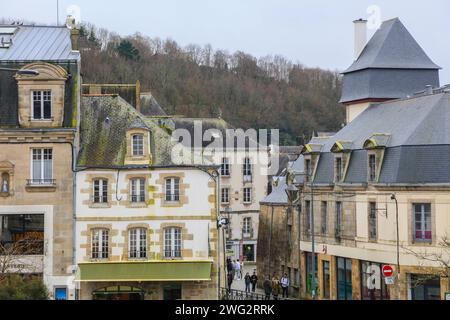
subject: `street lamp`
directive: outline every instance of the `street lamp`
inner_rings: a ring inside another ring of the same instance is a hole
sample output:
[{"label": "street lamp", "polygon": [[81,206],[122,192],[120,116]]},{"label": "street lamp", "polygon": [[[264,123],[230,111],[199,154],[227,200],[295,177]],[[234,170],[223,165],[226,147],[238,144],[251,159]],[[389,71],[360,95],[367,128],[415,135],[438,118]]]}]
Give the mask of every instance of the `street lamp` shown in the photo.
[{"label": "street lamp", "polygon": [[20,75],[35,75],[33,76],[39,75],[39,71],[35,70],[24,69],[6,68],[0,68],[0,71],[15,72]]},{"label": "street lamp", "polygon": [[399,301],[400,299],[400,263],[399,244],[399,226],[398,207],[398,202],[395,194],[392,194],[390,199],[395,201],[396,209],[396,236],[397,256],[397,297]]}]

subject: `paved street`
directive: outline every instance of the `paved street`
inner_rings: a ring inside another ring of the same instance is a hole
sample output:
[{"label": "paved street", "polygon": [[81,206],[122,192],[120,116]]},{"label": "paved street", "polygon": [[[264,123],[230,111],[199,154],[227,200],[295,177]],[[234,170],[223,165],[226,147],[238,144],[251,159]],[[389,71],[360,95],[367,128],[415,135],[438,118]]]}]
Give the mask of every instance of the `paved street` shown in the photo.
[{"label": "paved street", "polygon": [[[231,289],[245,291],[245,284],[244,277],[247,272],[251,275],[253,274],[253,271],[256,271],[256,265],[246,265],[248,266],[244,266],[244,267],[241,280],[238,280],[236,277],[231,286]],[[260,294],[264,294],[264,292],[262,289],[256,288],[256,293]],[[260,282],[263,281],[262,276],[261,278],[258,274],[258,283],[262,283]]]}]

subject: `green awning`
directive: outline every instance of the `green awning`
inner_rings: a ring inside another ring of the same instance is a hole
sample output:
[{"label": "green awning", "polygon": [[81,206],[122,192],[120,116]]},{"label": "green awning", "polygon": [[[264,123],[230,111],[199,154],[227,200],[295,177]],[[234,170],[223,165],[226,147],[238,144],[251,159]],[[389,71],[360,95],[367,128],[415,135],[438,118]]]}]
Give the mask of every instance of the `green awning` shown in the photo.
[{"label": "green awning", "polygon": [[157,261],[136,261],[114,262],[98,262],[82,263],[78,264],[78,274],[77,281],[87,282],[100,281],[211,281],[211,269],[212,261],[203,260],[201,261],[183,261],[179,260],[163,261]]}]

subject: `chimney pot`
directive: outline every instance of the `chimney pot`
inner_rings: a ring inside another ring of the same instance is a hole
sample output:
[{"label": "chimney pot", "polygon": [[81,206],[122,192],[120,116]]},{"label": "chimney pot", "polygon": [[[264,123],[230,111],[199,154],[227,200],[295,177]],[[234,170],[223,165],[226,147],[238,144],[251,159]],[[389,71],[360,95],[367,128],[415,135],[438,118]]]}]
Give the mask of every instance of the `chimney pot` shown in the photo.
[{"label": "chimney pot", "polygon": [[360,55],[364,48],[367,42],[367,20],[362,19],[358,19],[358,20],[353,21],[355,30],[354,41],[355,41],[354,45],[354,60],[356,61]]}]

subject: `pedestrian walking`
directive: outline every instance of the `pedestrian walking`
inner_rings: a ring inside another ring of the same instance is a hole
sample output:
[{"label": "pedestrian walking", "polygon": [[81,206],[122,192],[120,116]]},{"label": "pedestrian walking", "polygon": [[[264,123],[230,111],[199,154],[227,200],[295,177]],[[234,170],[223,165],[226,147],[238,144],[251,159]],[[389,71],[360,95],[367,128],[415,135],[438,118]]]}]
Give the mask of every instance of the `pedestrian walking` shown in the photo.
[{"label": "pedestrian walking", "polygon": [[280,281],[279,280],[277,276],[274,276],[272,279],[272,295],[274,299],[274,300],[278,300],[278,297],[281,291]]},{"label": "pedestrian walking", "polygon": [[236,277],[236,260],[233,260],[232,265],[232,269],[233,279],[237,278]]},{"label": "pedestrian walking", "polygon": [[238,280],[241,280],[242,276],[241,269],[241,265],[239,261],[240,260],[237,260],[235,265],[236,271],[236,275]]},{"label": "pedestrian walking", "polygon": [[288,298],[288,291],[290,283],[287,273],[286,272],[282,278],[281,278],[280,282],[282,290],[282,297],[284,298]]},{"label": "pedestrian walking", "polygon": [[258,278],[255,271],[254,271],[251,277],[252,292],[255,292],[258,279]]},{"label": "pedestrian walking", "polygon": [[265,294],[265,300],[270,300],[270,298],[272,291],[272,283],[270,279],[270,276],[266,276],[266,279],[264,281],[263,286]]},{"label": "pedestrian walking", "polygon": [[245,284],[245,292],[246,292],[250,293],[251,277],[249,273],[247,272],[244,278]]},{"label": "pedestrian walking", "polygon": [[233,281],[233,273],[231,272],[227,274],[228,280],[228,290],[231,290],[231,286]]}]

